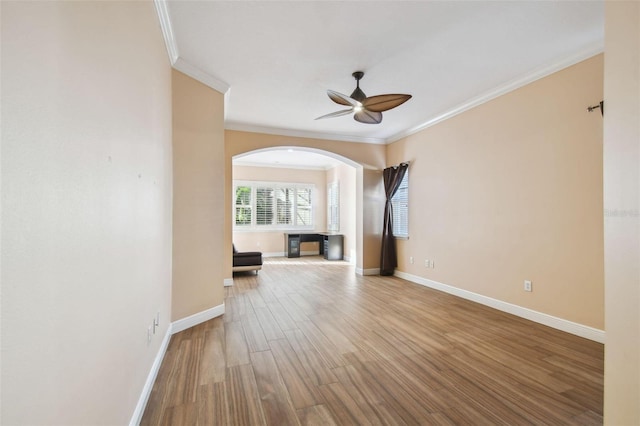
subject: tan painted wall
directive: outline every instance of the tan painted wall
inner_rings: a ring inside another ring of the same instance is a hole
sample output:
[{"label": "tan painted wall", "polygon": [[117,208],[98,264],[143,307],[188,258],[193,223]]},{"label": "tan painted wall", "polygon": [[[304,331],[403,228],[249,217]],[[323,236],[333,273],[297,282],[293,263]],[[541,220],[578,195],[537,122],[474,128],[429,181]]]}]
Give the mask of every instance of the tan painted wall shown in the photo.
[{"label": "tan painted wall", "polygon": [[[2,273],[2,378],[2,424],[124,425],[129,422],[170,321],[172,220],[171,121],[171,73],[153,2],[2,2]],[[161,326],[147,344],[147,328],[159,310]]]},{"label": "tan painted wall", "polygon": [[[362,245],[357,247],[358,257],[356,264],[358,268],[363,270],[379,268],[380,244],[380,238],[382,226],[382,212],[377,217],[378,211],[384,210],[384,194],[381,184],[381,171],[385,165],[386,149],[384,145],[356,143],[275,135],[225,130],[225,163],[230,167],[234,155],[271,147],[294,146],[318,149],[334,153],[351,160],[363,166],[356,173],[357,199],[363,201],[356,209],[357,243]],[[228,230],[225,234],[230,260],[231,246],[231,220],[230,215],[227,220]],[[227,211],[231,212],[231,185],[228,185],[225,199]],[[379,216],[380,220],[376,221]]]},{"label": "tan painted wall", "polygon": [[608,425],[640,425],[640,173],[640,2],[606,2],[605,17],[605,65],[604,170],[605,248],[606,330],[604,404],[604,423]]},{"label": "tan painted wall", "polygon": [[[409,240],[398,240],[399,265],[398,270],[598,329],[604,329],[602,169],[602,119],[599,112],[588,113],[585,108],[600,101],[603,95],[603,56],[599,55],[498,98],[388,146],[388,165],[410,160],[410,195]],[[523,291],[523,280],[533,280],[533,293]],[[435,268],[425,269],[424,259],[434,260]],[[409,264],[409,256],[414,256],[415,264]]]},{"label": "tan painted wall", "polygon": [[[326,230],[326,170],[309,170],[284,168],[233,166],[233,180],[280,182],[306,183],[315,185],[316,194],[314,217],[315,231],[322,232]],[[285,230],[262,232],[250,232],[236,229],[233,234],[233,240],[238,251],[261,251],[265,253],[281,253],[285,250],[284,234]],[[300,246],[302,251],[318,251],[318,243],[304,243]]]},{"label": "tan painted wall", "polygon": [[356,243],[356,232],[357,228],[356,221],[356,199],[357,195],[356,186],[356,169],[351,166],[341,164],[327,171],[326,176],[326,181],[327,185],[337,181],[339,184],[339,214],[340,228],[338,232],[344,236],[344,243],[343,250],[345,258],[355,264],[357,250]]},{"label": "tan painted wall", "polygon": [[[380,265],[381,244],[385,198],[384,187],[382,179],[382,170],[376,170],[364,169],[362,176],[362,196],[358,195],[358,199],[363,199],[362,207],[362,211],[358,211],[357,214],[363,225],[358,230],[362,229],[362,235],[363,245],[369,249],[362,253],[363,258],[362,262],[365,275],[370,274],[378,274]],[[360,191],[360,187],[357,187],[357,191]]]},{"label": "tan painted wall", "polygon": [[223,127],[224,101],[222,94],[175,70],[172,74],[173,112],[173,171],[174,175],[173,224],[173,260],[172,319],[178,320],[220,305],[224,304],[224,257],[225,247],[223,239],[226,213],[220,200],[224,198],[225,190],[224,133]]}]

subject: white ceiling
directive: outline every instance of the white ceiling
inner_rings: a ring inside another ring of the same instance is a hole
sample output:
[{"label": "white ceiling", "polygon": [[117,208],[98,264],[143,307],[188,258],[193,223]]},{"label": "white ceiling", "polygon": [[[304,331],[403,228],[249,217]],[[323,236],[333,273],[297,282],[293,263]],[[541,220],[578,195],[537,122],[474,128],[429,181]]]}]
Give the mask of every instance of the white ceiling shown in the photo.
[{"label": "white ceiling", "polygon": [[[214,1],[156,1],[174,67],[221,91],[227,90],[225,126],[229,129],[250,130],[279,134],[321,137],[342,140],[387,143],[441,119],[602,51],[604,31],[602,1]],[[384,113],[383,123],[376,125],[361,124],[348,116],[315,121],[316,117],[344,108],[333,103],[325,93],[330,89],[349,95],[356,85],[350,73],[357,70],[366,72],[360,86],[368,96],[386,93],[406,93],[414,95],[406,104]]]}]

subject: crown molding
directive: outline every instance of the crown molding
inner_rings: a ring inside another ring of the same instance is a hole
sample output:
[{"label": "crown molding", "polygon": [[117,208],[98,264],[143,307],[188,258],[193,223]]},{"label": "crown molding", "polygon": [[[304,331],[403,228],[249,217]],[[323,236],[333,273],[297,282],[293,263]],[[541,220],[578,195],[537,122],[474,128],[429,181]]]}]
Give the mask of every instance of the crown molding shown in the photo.
[{"label": "crown molding", "polygon": [[157,12],[162,33],[170,62],[172,65],[179,59],[179,55],[176,42],[174,36],[167,6],[166,0],[154,0],[154,4]]},{"label": "crown molding", "polygon": [[[228,99],[228,94],[230,87],[227,83],[191,64],[180,57],[179,52],[173,31],[166,0],[154,0],[155,7],[157,12],[162,33],[164,39],[171,65],[175,69],[193,78],[211,88],[225,95],[224,101],[226,106]],[[225,106],[225,111],[228,109]]]},{"label": "crown molding", "polygon": [[604,52],[604,42],[598,42],[567,58],[538,68],[526,74],[494,88],[480,95],[428,119],[420,124],[387,138],[362,137],[261,126],[227,121],[227,108],[230,92],[230,85],[222,80],[191,64],[180,57],[173,31],[166,0],[154,0],[155,5],[167,51],[172,67],[217,91],[224,94],[224,109],[225,129],[275,135],[359,143],[382,144],[389,144],[416,133],[457,115],[554,73]]},{"label": "crown molding", "polygon": [[225,95],[225,104],[227,100],[226,95],[230,89],[230,87],[227,83],[196,67],[186,61],[179,56],[173,66],[174,68],[215,90]]},{"label": "crown molding", "polygon": [[387,143],[385,139],[381,138],[362,137],[342,135],[329,133],[313,132],[280,128],[251,125],[251,124],[232,122],[225,122],[225,129],[228,130],[241,131],[253,133],[259,133],[283,136],[317,139],[331,140],[356,143],[383,144]]},{"label": "crown molding", "polygon": [[526,74],[494,88],[482,94],[429,119],[423,123],[386,139],[385,143],[390,144],[455,116],[498,97],[506,94],[550,75],[554,73],[583,61],[603,52],[604,50],[604,42],[598,42],[571,56],[559,61],[538,68]]}]

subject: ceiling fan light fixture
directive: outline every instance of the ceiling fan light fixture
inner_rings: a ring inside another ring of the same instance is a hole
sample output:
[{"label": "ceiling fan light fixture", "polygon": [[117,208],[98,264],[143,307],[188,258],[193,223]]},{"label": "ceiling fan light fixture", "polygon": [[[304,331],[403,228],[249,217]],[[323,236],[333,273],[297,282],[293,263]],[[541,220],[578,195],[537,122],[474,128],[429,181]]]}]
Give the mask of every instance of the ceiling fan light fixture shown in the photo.
[{"label": "ceiling fan light fixture", "polygon": [[337,92],[330,90],[326,90],[330,99],[339,105],[350,106],[351,108],[324,115],[315,119],[322,119],[336,117],[349,114],[353,112],[355,121],[367,124],[379,124],[382,120],[382,112],[389,110],[398,106],[409,100],[412,96],[403,94],[391,94],[368,97],[365,94],[359,87],[359,82],[365,73],[361,71],[357,71],[351,74],[356,80],[356,88],[349,97]]}]

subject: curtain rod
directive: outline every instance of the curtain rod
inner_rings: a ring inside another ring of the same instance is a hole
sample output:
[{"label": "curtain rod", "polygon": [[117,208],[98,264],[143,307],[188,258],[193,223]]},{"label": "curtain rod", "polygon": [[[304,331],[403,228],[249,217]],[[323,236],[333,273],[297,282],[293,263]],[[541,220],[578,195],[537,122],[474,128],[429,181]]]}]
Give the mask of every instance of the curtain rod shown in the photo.
[{"label": "curtain rod", "polygon": [[409,166],[410,164],[410,162],[408,161],[404,162],[401,162],[400,164],[392,166],[387,167],[390,168],[397,168],[402,165],[406,165]]}]

